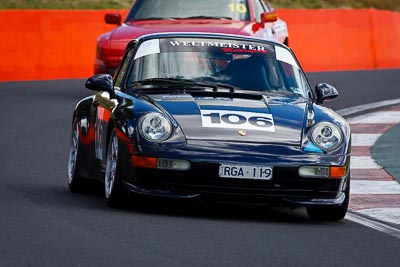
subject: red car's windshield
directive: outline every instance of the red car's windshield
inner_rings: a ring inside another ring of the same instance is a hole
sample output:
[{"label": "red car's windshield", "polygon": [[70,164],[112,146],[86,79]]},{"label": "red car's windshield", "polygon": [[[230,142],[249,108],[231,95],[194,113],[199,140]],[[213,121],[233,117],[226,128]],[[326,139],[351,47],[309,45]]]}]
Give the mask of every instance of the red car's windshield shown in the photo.
[{"label": "red car's windshield", "polygon": [[210,18],[221,19],[244,20],[250,20],[249,9],[247,0],[138,0],[128,14],[126,21],[139,20],[164,19],[206,19]]}]

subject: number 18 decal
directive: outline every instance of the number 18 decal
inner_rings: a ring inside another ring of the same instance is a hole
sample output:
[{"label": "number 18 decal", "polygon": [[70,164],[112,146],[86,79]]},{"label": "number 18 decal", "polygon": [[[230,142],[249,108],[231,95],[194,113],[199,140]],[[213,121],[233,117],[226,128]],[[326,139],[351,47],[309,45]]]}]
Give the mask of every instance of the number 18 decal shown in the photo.
[{"label": "number 18 decal", "polygon": [[201,110],[201,114],[202,124],[203,127],[222,128],[231,128],[238,129],[255,130],[273,132],[275,132],[274,122],[273,119],[272,114],[259,113],[249,112],[236,111],[220,110]]}]

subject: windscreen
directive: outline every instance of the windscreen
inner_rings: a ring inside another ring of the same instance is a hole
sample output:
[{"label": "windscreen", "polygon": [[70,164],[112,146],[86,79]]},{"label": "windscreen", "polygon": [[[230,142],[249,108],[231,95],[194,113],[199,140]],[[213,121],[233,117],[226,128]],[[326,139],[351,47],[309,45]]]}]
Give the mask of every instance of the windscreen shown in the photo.
[{"label": "windscreen", "polygon": [[250,20],[248,4],[248,0],[138,0],[128,15],[126,21],[157,19],[179,19],[212,18],[216,18],[238,20]]},{"label": "windscreen", "polygon": [[304,75],[292,54],[288,49],[277,45],[260,42],[252,42],[233,39],[211,39],[189,38],[168,38],[164,39],[152,39],[139,44],[127,81],[127,87],[140,81],[157,78],[170,79],[179,79],[229,85],[238,90],[264,91],[286,93],[306,97],[309,87]]}]

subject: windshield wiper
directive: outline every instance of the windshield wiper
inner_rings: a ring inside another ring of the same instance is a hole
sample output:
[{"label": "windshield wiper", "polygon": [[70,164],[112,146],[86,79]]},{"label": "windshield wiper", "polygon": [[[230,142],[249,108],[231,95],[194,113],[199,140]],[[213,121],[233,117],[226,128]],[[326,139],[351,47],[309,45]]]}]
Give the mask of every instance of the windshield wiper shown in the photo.
[{"label": "windshield wiper", "polygon": [[135,21],[148,20],[174,20],[178,18],[170,17],[149,17],[147,18],[143,18],[135,19]]},{"label": "windshield wiper", "polygon": [[175,17],[174,19],[181,20],[190,19],[188,20],[193,19],[210,19],[227,20],[232,20],[232,18],[231,17],[221,16],[210,16],[200,15],[202,16],[197,16],[181,17]]},{"label": "windshield wiper", "polygon": [[222,88],[229,89],[229,92],[234,92],[236,88],[236,87],[230,85],[219,83],[200,82],[198,81],[188,79],[170,78],[152,78],[148,79],[142,80],[132,83],[130,87],[134,89],[134,88],[143,86],[148,85],[159,85],[171,87],[171,86],[176,87],[185,87],[185,89],[197,89],[200,87],[204,88],[205,87],[211,88],[214,92],[218,91],[219,88]]},{"label": "windshield wiper", "polygon": [[[235,93],[253,95],[263,96],[268,98],[271,97],[292,97],[296,96],[302,98],[292,92],[282,89],[278,90],[257,90],[241,89],[237,87],[227,84],[214,82],[204,82],[195,80],[178,78],[150,78],[148,79],[136,81],[130,85],[129,89],[134,90],[137,92],[148,92],[146,93],[179,91],[184,93],[189,92],[204,92],[213,93],[211,92]],[[212,90],[207,90],[208,87]],[[224,89],[226,90],[219,90]]]}]

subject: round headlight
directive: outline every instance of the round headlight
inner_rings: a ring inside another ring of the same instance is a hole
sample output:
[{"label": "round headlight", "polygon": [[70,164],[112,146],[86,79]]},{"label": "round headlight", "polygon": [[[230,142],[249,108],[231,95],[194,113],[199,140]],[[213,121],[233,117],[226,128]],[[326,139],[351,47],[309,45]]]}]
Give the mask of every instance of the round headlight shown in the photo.
[{"label": "round headlight", "polygon": [[144,115],[141,121],[140,126],[140,131],[145,139],[152,141],[162,141],[166,139],[170,136],[172,129],[171,125],[169,121],[166,117],[159,113],[149,113],[145,115]]},{"label": "round headlight", "polygon": [[342,133],[338,126],[332,123],[326,122],[322,122],[317,124],[313,127],[311,134],[311,138],[314,144],[318,146],[321,149],[325,151],[329,151],[334,149],[338,147],[342,142],[343,140]]}]

